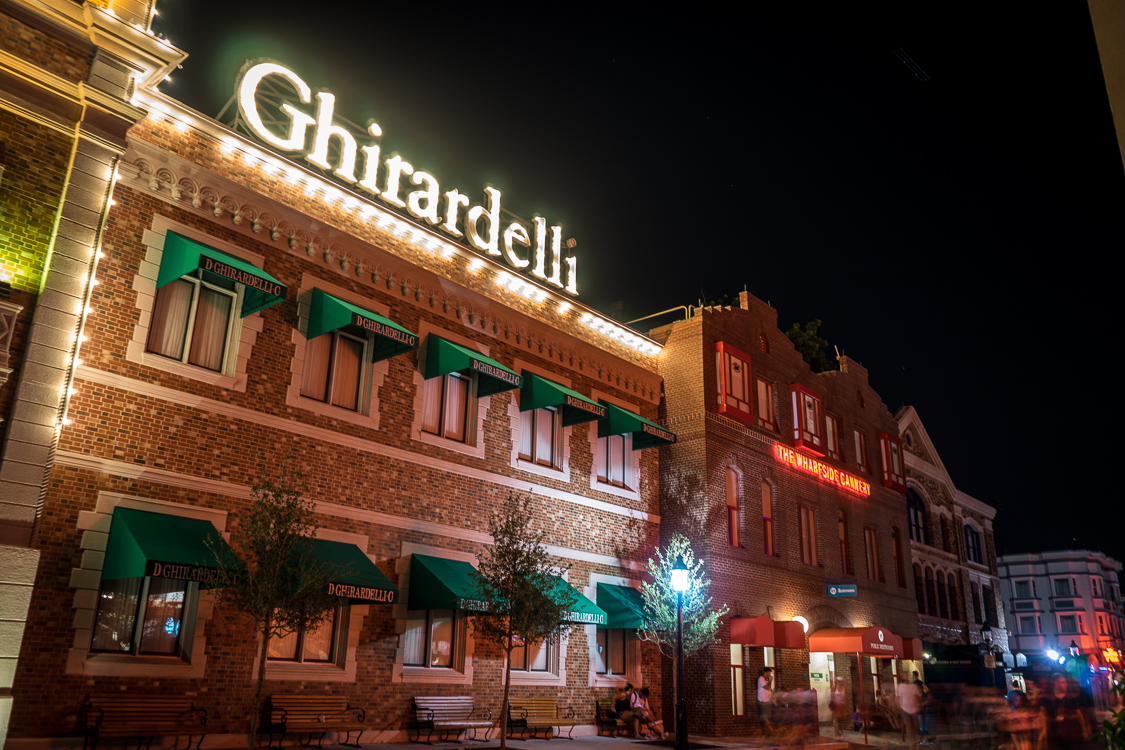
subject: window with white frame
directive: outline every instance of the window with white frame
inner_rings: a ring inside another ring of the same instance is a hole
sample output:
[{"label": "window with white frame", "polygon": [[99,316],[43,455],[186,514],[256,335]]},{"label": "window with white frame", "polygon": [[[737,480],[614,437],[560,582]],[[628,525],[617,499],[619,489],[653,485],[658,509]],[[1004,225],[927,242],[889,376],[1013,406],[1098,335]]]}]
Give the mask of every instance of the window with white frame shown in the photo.
[{"label": "window with white frame", "polygon": [[346,326],[340,329],[322,334],[308,341],[306,345],[300,394],[302,398],[308,398],[355,412],[364,411],[364,389],[366,364],[368,360],[369,334],[354,326]]},{"label": "window with white frame", "polygon": [[975,563],[982,564],[981,544],[980,533],[967,523],[964,527],[964,532],[966,547],[966,555],[968,560]]},{"label": "window with white frame", "polygon": [[443,610],[412,610],[408,612],[403,641],[404,646],[403,665],[409,667],[442,668],[455,668],[455,646],[464,626],[456,616],[456,610],[445,609]]},{"label": "window with white frame", "polygon": [[598,628],[596,632],[596,640],[595,669],[597,673],[609,676],[624,676],[633,665],[629,664],[627,643],[628,639],[636,637],[634,629],[612,628]]},{"label": "window with white frame", "polygon": [[732,712],[733,716],[745,716],[745,687],[743,653],[743,644],[733,643],[730,645],[731,663],[731,680]]},{"label": "window with white frame", "polygon": [[1035,616],[1020,616],[1019,620],[1020,634],[1036,634],[1037,632]]},{"label": "window with white frame", "polygon": [[864,527],[865,562],[866,572],[868,580],[880,580],[880,569],[878,557],[877,533],[875,529]]},{"label": "window with white frame", "polygon": [[550,672],[555,649],[557,645],[544,640],[532,643],[527,643],[517,637],[515,645],[512,651],[511,662],[512,671],[529,672]]},{"label": "window with white frame", "polygon": [[776,556],[774,505],[772,491],[772,485],[764,480],[761,485],[762,509],[764,544],[764,553],[769,556]]},{"label": "window with white frame", "polygon": [[752,419],[750,383],[751,379],[750,357],[725,342],[717,342],[716,347],[716,365],[718,408],[719,412],[749,424]]},{"label": "window with white frame", "polygon": [[856,461],[858,468],[865,472],[869,471],[866,434],[858,429],[853,430],[854,438]]},{"label": "window with white frame", "polygon": [[471,419],[475,404],[471,377],[457,373],[451,373],[441,376],[428,379],[424,383],[423,398],[422,431],[457,442],[468,443],[472,440]]},{"label": "window with white frame", "polygon": [[551,468],[559,468],[562,463],[561,452],[562,433],[560,412],[553,406],[520,412],[519,445],[518,455],[520,459]]},{"label": "window with white frame", "polygon": [[1014,582],[1015,598],[1032,598],[1031,587],[1031,582],[1027,580],[1018,580]]},{"label": "window with white frame", "polygon": [[618,487],[633,490],[637,489],[635,471],[635,460],[633,455],[631,435],[615,435],[598,438],[595,450],[595,466],[598,481]]},{"label": "window with white frame", "polygon": [[823,451],[823,425],[821,401],[820,396],[814,392],[797,384],[792,384],[791,389],[794,425],[794,442],[796,447],[807,449],[819,454]]},{"label": "window with white frame", "polygon": [[198,583],[181,580],[147,576],[143,577],[103,581],[99,593],[90,651],[143,656],[148,655],[173,656],[190,661],[190,649],[195,615],[198,603]]},{"label": "window with white frame", "polygon": [[729,546],[742,547],[741,530],[741,504],[740,500],[741,474],[735,469],[729,466],[726,471],[726,489],[728,532]]},{"label": "window with white frame", "polygon": [[307,631],[294,632],[271,638],[268,648],[267,659],[271,661],[279,661],[301,663],[334,663],[338,660],[341,644],[346,644],[347,635],[346,626],[350,616],[350,608],[346,606],[335,609],[320,625]]},{"label": "window with white frame", "polygon": [[205,279],[203,270],[197,270],[164,285],[156,293],[146,346],[147,351],[177,361],[221,373],[228,373],[231,358],[238,341],[238,328],[243,290],[242,285],[228,279],[212,275]]},{"label": "window with white frame", "polygon": [[1059,615],[1059,633],[1074,634],[1078,633],[1077,615]]},{"label": "window with white frame", "polygon": [[840,438],[840,421],[837,417],[830,415],[826,415],[825,422],[825,434],[828,456],[837,460],[841,459]]}]

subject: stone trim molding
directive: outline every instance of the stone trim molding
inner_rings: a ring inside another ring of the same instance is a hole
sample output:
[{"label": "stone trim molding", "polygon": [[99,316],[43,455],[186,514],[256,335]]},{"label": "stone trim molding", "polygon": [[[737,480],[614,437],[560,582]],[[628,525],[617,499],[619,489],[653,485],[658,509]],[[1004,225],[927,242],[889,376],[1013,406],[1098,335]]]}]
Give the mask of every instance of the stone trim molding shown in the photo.
[{"label": "stone trim molding", "polygon": [[0,300],[0,386],[6,381],[8,376],[13,371],[8,366],[10,359],[9,352],[19,314],[23,309],[22,305]]},{"label": "stone trim molding", "polygon": [[[131,136],[120,173],[128,187],[213,220],[227,218],[238,231],[293,255],[302,255],[340,274],[354,278],[368,286],[399,295],[410,304],[439,312],[475,331],[507,340],[613,387],[636,394],[654,404],[660,401],[660,377],[608,351],[552,328],[505,305],[503,315],[491,311],[493,301],[395,255],[325,225],[301,212]],[[390,227],[373,230],[391,245],[404,242]]]}]

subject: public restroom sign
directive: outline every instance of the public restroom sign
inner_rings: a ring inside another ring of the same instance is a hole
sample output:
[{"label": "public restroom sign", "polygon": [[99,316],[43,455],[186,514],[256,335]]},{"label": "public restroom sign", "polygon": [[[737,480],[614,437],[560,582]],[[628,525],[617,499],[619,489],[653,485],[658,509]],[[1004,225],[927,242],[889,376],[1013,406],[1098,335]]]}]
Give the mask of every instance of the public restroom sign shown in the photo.
[{"label": "public restroom sign", "polygon": [[773,453],[776,460],[793,468],[816,476],[823,481],[833,484],[839,488],[863,497],[870,497],[870,484],[860,478],[838,469],[828,464],[798,452],[791,448],[775,443]]},{"label": "public restroom sign", "polygon": [[[436,177],[415,167],[397,154],[384,159],[380,149],[381,127],[372,121],[368,125],[369,142],[361,143],[352,131],[334,122],[334,95],[325,91],[315,92],[315,115],[288,102],[280,104],[280,116],[263,107],[259,90],[264,80],[271,77],[286,80],[296,91],[300,104],[312,106],[313,91],[295,72],[273,61],[246,66],[237,81],[236,96],[241,116],[256,137],[284,153],[295,154],[344,183],[374,197],[464,244],[479,254],[501,259],[516,271],[577,297],[576,257],[563,254],[561,225],[548,226],[546,219],[535,215],[529,227],[518,221],[501,222],[501,192],[491,186],[484,186],[484,199],[479,206],[456,189],[442,190]],[[329,152],[334,140],[336,148],[334,155]]]},{"label": "public restroom sign", "polygon": [[854,581],[838,581],[834,582],[830,581],[825,581],[825,592],[829,598],[854,597],[858,596],[858,584]]}]

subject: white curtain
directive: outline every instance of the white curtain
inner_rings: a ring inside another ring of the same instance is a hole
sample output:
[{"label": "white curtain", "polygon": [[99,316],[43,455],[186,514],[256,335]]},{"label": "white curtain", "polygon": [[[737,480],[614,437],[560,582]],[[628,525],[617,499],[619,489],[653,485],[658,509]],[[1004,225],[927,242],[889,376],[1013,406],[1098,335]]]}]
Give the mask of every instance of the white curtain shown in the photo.
[{"label": "white curtain", "polygon": [[444,437],[461,442],[465,442],[466,434],[466,417],[469,380],[450,374],[446,379],[445,401],[443,433]]},{"label": "white curtain", "polygon": [[423,431],[437,435],[441,435],[441,408],[442,396],[447,376],[439,376],[425,381],[423,392],[423,404],[422,427]]},{"label": "white curtain", "polygon": [[535,415],[535,462],[552,467],[555,463],[554,458],[554,432],[556,412],[550,409],[538,409]]},{"label": "white curtain", "polygon": [[425,610],[408,611],[406,626],[402,639],[404,654],[404,665],[425,666],[425,644],[427,619]]},{"label": "white curtain", "polygon": [[332,659],[332,649],[336,620],[335,613],[317,628],[305,634],[303,644],[303,660],[310,662],[326,662]]},{"label": "white curtain", "polygon": [[187,323],[194,287],[191,282],[180,279],[167,284],[157,291],[150,327],[147,350],[178,360],[182,360]]},{"label": "white curtain", "polygon": [[603,627],[596,630],[596,642],[595,671],[599,674],[605,674],[607,670],[607,656],[606,652],[608,635],[609,631]]},{"label": "white curtain", "polygon": [[519,432],[519,440],[518,455],[527,460],[532,460],[533,441],[533,437],[535,433],[535,410],[528,410],[520,413]]},{"label": "white curtain", "polygon": [[529,645],[527,651],[527,669],[530,671],[548,671],[549,646],[545,641],[540,641]]},{"label": "white curtain", "polygon": [[448,667],[452,665],[453,647],[453,610],[431,610],[430,645],[430,666]]},{"label": "white curtain", "polygon": [[144,577],[103,581],[100,593],[91,649],[95,651],[132,652],[133,644],[133,636],[140,594]]},{"label": "white curtain", "polygon": [[196,315],[188,363],[216,371],[221,371],[229,324],[233,298],[221,292],[201,286],[197,306]]},{"label": "white curtain", "polygon": [[185,581],[157,578],[152,578],[150,582],[140,643],[140,653],[176,655],[178,646],[187,585]]},{"label": "white curtain", "polygon": [[358,411],[360,377],[364,344],[351,338],[337,335],[336,344],[335,369],[333,376],[333,391],[332,404],[353,411]]},{"label": "white curtain", "polygon": [[323,402],[327,401],[327,388],[332,341],[333,336],[329,333],[320,335],[306,342],[305,356],[302,377],[301,396]]},{"label": "white curtain", "polygon": [[[604,437],[597,440],[594,459],[596,475],[599,480],[604,481],[608,481],[608,447],[610,438]],[[597,429],[592,425],[590,429]]]},{"label": "white curtain", "polygon": [[622,471],[622,482],[625,487],[632,489],[638,489],[636,473],[637,465],[637,456],[632,447],[632,435],[624,435],[620,436]]}]

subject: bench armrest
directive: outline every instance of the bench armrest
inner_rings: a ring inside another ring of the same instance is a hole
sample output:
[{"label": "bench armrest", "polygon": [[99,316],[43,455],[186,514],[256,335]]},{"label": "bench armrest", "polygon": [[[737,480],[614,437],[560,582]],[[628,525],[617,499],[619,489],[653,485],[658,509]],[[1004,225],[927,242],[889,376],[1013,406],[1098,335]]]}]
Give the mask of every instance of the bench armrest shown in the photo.
[{"label": "bench armrest", "polygon": [[[567,707],[565,710],[565,715],[561,718],[574,719],[575,717],[575,713],[573,707]],[[563,710],[561,707],[556,707],[556,715],[558,716],[559,712]]]},{"label": "bench armrest", "polygon": [[206,709],[201,707],[195,707],[193,703],[190,708],[184,712],[184,715],[200,714],[198,722],[201,725],[206,725],[208,720],[208,713]]},{"label": "bench armrest", "polygon": [[366,717],[366,713],[364,709],[359,707],[352,707],[349,703],[345,709],[345,712],[356,712],[356,721],[360,722],[364,722]]}]

